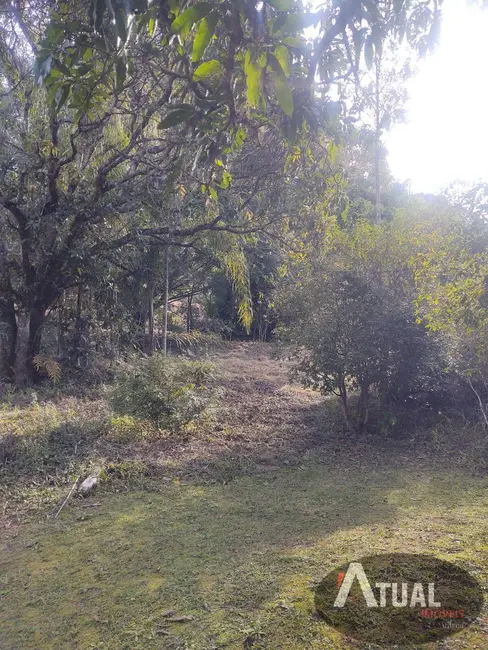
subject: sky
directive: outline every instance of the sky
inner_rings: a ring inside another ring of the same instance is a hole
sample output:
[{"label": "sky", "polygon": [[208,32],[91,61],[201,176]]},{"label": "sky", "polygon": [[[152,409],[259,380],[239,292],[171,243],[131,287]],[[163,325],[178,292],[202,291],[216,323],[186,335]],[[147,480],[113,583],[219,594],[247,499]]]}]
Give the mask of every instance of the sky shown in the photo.
[{"label": "sky", "polygon": [[411,192],[435,192],[458,180],[471,182],[488,179],[488,12],[469,5],[466,0],[445,0],[443,7],[443,21],[439,47],[435,53],[420,61],[418,74],[407,83],[410,97],[406,107],[408,114],[407,123],[394,126],[384,139],[389,151],[389,161],[392,172],[401,181],[410,180]]}]

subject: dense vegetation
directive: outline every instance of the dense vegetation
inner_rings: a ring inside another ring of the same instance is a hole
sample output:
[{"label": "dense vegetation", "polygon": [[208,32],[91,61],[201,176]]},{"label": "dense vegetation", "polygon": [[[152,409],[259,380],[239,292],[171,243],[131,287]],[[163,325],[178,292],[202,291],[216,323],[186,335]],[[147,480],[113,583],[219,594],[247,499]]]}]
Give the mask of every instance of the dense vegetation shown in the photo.
[{"label": "dense vegetation", "polygon": [[[302,11],[300,2],[196,2],[75,3],[13,2],[1,16],[1,174],[2,294],[1,306],[3,373],[10,383],[36,382],[54,361],[78,367],[93,349],[116,356],[131,346],[152,352],[161,333],[165,350],[169,302],[187,301],[186,328],[202,327],[194,301],[195,296],[213,304],[207,313],[230,322],[230,310],[215,293],[227,291],[223,276],[231,282],[242,330],[268,336],[272,299],[268,294],[292,246],[300,246],[306,234],[317,227],[317,208],[327,203],[331,212],[346,215],[348,199],[337,148],[346,139],[371,155],[376,215],[380,219],[381,131],[401,114],[399,94],[390,92],[389,58],[397,42],[403,41],[424,54],[433,46],[440,18],[438,2],[371,3],[327,2],[317,11]],[[306,26],[315,26],[317,36],[307,41],[302,32]],[[371,118],[371,128],[361,130],[356,124]],[[375,82],[374,101],[370,101],[370,80]]]},{"label": "dense vegetation", "polygon": [[[267,3],[185,2],[124,5],[109,2],[83,3],[16,2],[2,16],[0,126],[1,131],[0,224],[2,238],[0,312],[3,389],[46,381],[102,382],[111,378],[113,364],[138,351],[151,355],[156,350],[200,348],[220,336],[267,340],[277,336],[295,345],[297,373],[307,385],[340,397],[349,429],[363,431],[398,423],[409,409],[460,409],[466,416],[486,419],[485,349],[487,266],[486,186],[452,187],[441,196],[412,196],[390,176],[381,140],[383,131],[404,116],[405,81],[412,72],[412,57],[434,48],[440,17],[438,2],[364,3],[335,2],[305,12],[293,0]],[[395,47],[406,38],[411,54],[400,60]],[[307,40],[302,31],[315,25],[315,36]]]},{"label": "dense vegetation", "polygon": [[[133,416],[145,373],[160,372],[160,383],[173,382],[176,361],[143,361],[130,371],[132,355],[202,350],[221,338],[281,339],[296,359],[295,370],[301,381],[325,394],[338,394],[350,431],[400,430],[413,412],[455,411],[488,424],[484,406],[488,398],[485,376],[486,357],[488,232],[485,186],[453,186],[439,196],[412,196],[389,172],[381,134],[404,115],[405,88],[416,54],[426,55],[435,45],[441,15],[439,2],[333,2],[305,10],[294,0],[267,2],[84,3],[13,2],[1,16],[0,179],[1,280],[0,311],[2,392],[42,382],[104,383],[118,375],[119,394],[111,402]],[[160,424],[169,418],[156,385],[146,388],[148,419]]]},{"label": "dense vegetation", "polygon": [[[308,581],[322,571],[325,555],[346,561],[365,544],[372,550],[424,551],[425,530],[437,554],[455,552],[460,538],[477,574],[483,569],[482,478],[488,464],[488,184],[454,184],[436,195],[414,194],[390,173],[384,133],[405,118],[406,84],[421,59],[436,49],[443,0],[328,0],[308,4],[298,0],[72,0],[9,0],[0,6],[0,516],[14,550],[14,577],[0,583],[0,603],[8,602],[0,628],[1,647],[146,648],[347,648],[327,628],[312,624]],[[72,528],[39,533],[40,561],[9,537],[18,524],[49,510],[54,526],[67,520]],[[99,618],[98,586],[107,578],[107,565],[113,572],[102,606],[139,621]],[[181,639],[169,632],[170,625],[190,623],[194,616],[207,622]],[[193,613],[174,621],[171,598]],[[89,497],[97,484],[103,503],[70,499],[75,495]],[[470,627],[471,643],[482,644],[484,628]],[[95,508],[106,524],[92,523],[83,508]],[[169,560],[167,576],[160,575],[161,547]],[[80,615],[73,585],[90,615]],[[242,612],[259,610],[263,623]],[[165,608],[153,605],[153,586]],[[457,519],[442,519],[451,506]],[[18,610],[30,614],[17,622]]]}]

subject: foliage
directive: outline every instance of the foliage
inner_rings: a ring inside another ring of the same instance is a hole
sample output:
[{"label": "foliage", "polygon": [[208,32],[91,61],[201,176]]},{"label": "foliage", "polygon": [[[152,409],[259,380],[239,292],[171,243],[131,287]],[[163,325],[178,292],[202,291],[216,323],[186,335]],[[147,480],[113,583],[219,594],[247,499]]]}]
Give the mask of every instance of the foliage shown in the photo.
[{"label": "foliage", "polygon": [[61,369],[59,364],[56,360],[46,356],[42,355],[37,355],[33,358],[33,362],[37,370],[45,372],[49,379],[55,384],[60,381],[61,373]]},{"label": "foliage", "polygon": [[[299,289],[307,295],[307,300],[301,302],[299,309],[305,309],[299,316],[300,327],[291,325],[293,340],[302,350],[296,370],[303,383],[325,394],[333,393],[340,396],[347,422],[351,429],[363,431],[367,424],[369,415],[369,398],[372,390],[383,406],[399,401],[404,402],[411,394],[428,364],[428,343],[426,330],[416,325],[412,307],[401,303],[391,290],[375,281],[374,277],[338,268],[315,276],[310,283],[304,283]],[[356,415],[352,414],[348,400],[349,392],[359,390]]]},{"label": "foliage", "polygon": [[[264,241],[252,241],[246,247],[244,252],[249,273],[249,293],[252,304],[252,310],[251,335],[254,340],[268,340],[276,326],[277,317],[272,296],[274,287],[278,281],[278,264],[283,255],[275,247],[267,245]],[[206,312],[209,317],[221,323],[223,329],[229,328],[228,334],[238,337],[244,337],[247,333],[237,318],[235,309],[236,295],[232,288],[232,284],[220,269],[216,270],[210,282],[211,293],[206,304]]]},{"label": "foliage", "polygon": [[[147,61],[161,56],[168,61],[167,74],[177,78],[185,99],[174,106],[160,125],[165,128],[184,123],[192,124],[205,149],[226,139],[234,143],[237,133],[228,127],[248,128],[243,112],[253,115],[267,105],[278,106],[288,119],[285,130],[294,135],[302,128],[303,122],[314,125],[322,118],[328,119],[338,110],[332,101],[321,110],[315,110],[310,92],[316,80],[327,84],[348,71],[352,73],[364,57],[368,66],[372,56],[381,52],[384,39],[389,36],[400,42],[405,39],[423,54],[434,45],[440,21],[439,3],[435,1],[406,0],[395,4],[393,11],[383,12],[377,2],[324,2],[316,12],[304,11],[302,3],[297,1],[256,3],[249,0],[237,2],[189,2],[185,0],[155,4],[139,0],[124,5],[103,0],[92,3],[81,0],[74,4],[62,3],[51,15],[37,55],[36,71],[38,79],[46,83],[57,110],[67,102],[81,115],[103,104],[109,87],[123,88],[129,78],[141,46]],[[316,26],[318,34],[312,45],[307,44],[302,34],[305,27]]]},{"label": "foliage", "polygon": [[[336,158],[341,133],[353,108],[342,91],[368,51],[380,52],[384,39],[408,40],[411,47],[423,49],[434,42],[440,15],[437,1],[405,0],[387,17],[372,3],[326,2],[316,12],[303,11],[300,2],[185,2],[155,3],[76,0],[72,3],[31,2],[11,4],[0,16],[0,141],[0,231],[2,242],[0,266],[0,330],[2,334],[1,372],[9,382],[32,383],[42,379],[33,357],[43,354],[80,369],[103,348],[115,358],[126,345],[151,350],[158,335],[165,340],[164,311],[169,300],[188,299],[188,325],[191,329],[193,297],[209,292],[209,280],[217,267],[223,268],[235,291],[239,324],[247,333],[252,326],[252,307],[258,308],[259,332],[265,332],[271,303],[261,287],[252,295],[245,251],[259,241],[267,246],[276,241],[286,245],[303,231],[301,202],[310,215],[319,195],[331,205],[345,192]],[[306,25],[317,25],[317,36],[308,43],[301,33]],[[162,262],[169,248],[168,275]],[[305,183],[314,187],[309,197],[303,191]]]},{"label": "foliage", "polygon": [[198,330],[193,330],[189,332],[173,332],[169,333],[169,340],[170,344],[180,351],[200,352],[202,350],[206,351],[222,347],[222,340],[215,332],[202,332]]},{"label": "foliage", "polygon": [[[310,382],[326,392],[336,390],[344,398],[352,388],[360,394],[358,409],[366,416],[364,405],[371,386],[383,409],[390,402],[415,406],[448,410],[456,409],[471,418],[477,409],[485,425],[488,389],[485,381],[488,356],[485,343],[487,327],[486,279],[488,275],[487,228],[476,212],[483,207],[478,198],[474,206],[470,201],[471,191],[464,197],[405,197],[389,222],[376,223],[360,220],[353,223],[329,216],[321,244],[292,257],[281,295],[287,332],[294,342],[306,348],[301,368]],[[345,366],[346,360],[352,369],[348,375]],[[313,370],[307,375],[307,362]]]},{"label": "foliage", "polygon": [[210,395],[206,383],[210,377],[211,368],[208,364],[198,361],[190,361],[179,358],[167,357],[159,352],[149,357],[143,357],[129,365],[124,363],[114,384],[110,391],[110,404],[116,413],[148,420],[160,428],[174,429],[191,421],[201,414],[208,404]]}]

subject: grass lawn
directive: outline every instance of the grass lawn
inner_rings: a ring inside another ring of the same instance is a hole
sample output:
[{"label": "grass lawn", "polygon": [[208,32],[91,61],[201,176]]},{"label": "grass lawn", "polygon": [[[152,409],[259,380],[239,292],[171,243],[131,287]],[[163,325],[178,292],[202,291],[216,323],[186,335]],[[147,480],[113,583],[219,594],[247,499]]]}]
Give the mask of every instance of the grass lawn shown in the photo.
[{"label": "grass lawn", "polygon": [[[73,500],[58,519],[41,517],[9,528],[1,538],[0,575],[0,649],[5,650],[125,650],[244,649],[295,650],[364,648],[319,621],[314,613],[313,588],[325,574],[346,561],[381,552],[429,553],[467,568],[486,590],[488,583],[488,477],[467,467],[427,461],[425,454],[400,446],[393,450],[386,442],[360,443],[352,452],[324,436],[313,446],[292,448],[279,437],[274,447],[274,462],[270,462],[270,436],[263,438],[267,462],[251,459],[243,424],[236,426],[234,447],[228,440],[216,455],[225,456],[226,476],[178,471],[164,480],[156,478],[139,487],[117,493],[103,487],[90,500]],[[488,649],[488,622],[486,609],[477,624],[429,648]],[[294,430],[298,405],[288,399],[284,377],[277,372],[266,380],[282,393],[290,409],[282,430]],[[317,403],[306,395],[300,417],[304,426],[317,427],[320,419],[306,411]],[[232,391],[233,372],[240,372],[233,362],[222,375],[227,391]],[[274,423],[261,414],[261,432]],[[255,384],[255,398],[262,397],[263,384]],[[185,464],[195,466],[193,448]],[[191,617],[177,622],[167,611],[177,612],[173,617]],[[240,471],[230,472],[232,458]],[[255,432],[256,421],[244,425]],[[252,381],[263,382],[263,373]]]}]

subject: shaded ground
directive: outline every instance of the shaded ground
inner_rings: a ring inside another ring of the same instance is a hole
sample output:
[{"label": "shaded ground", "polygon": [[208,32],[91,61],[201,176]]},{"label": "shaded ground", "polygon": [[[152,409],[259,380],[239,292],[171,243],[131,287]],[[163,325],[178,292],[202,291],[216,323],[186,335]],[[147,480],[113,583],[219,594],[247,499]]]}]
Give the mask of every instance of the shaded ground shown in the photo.
[{"label": "shaded ground", "polygon": [[[327,572],[346,561],[381,552],[431,553],[465,567],[486,588],[488,584],[488,479],[416,442],[366,441],[351,444],[340,434],[333,406],[312,393],[290,386],[283,365],[269,359],[267,348],[242,344],[222,352],[218,361],[221,391],[218,421],[208,423],[186,441],[144,440],[131,448],[131,462],[137,459],[143,469],[135,481],[130,472],[108,480],[91,500],[71,502],[58,518],[17,526],[7,508],[4,517],[5,529],[0,556],[0,649],[5,650],[134,650],[138,649],[203,650],[251,648],[273,650],[353,649],[363,647],[315,619],[312,588]],[[488,649],[488,622],[485,611],[479,622],[459,634],[429,648]],[[99,437],[96,454],[127,462],[128,447]],[[170,609],[193,619],[174,623],[164,614]]]}]

